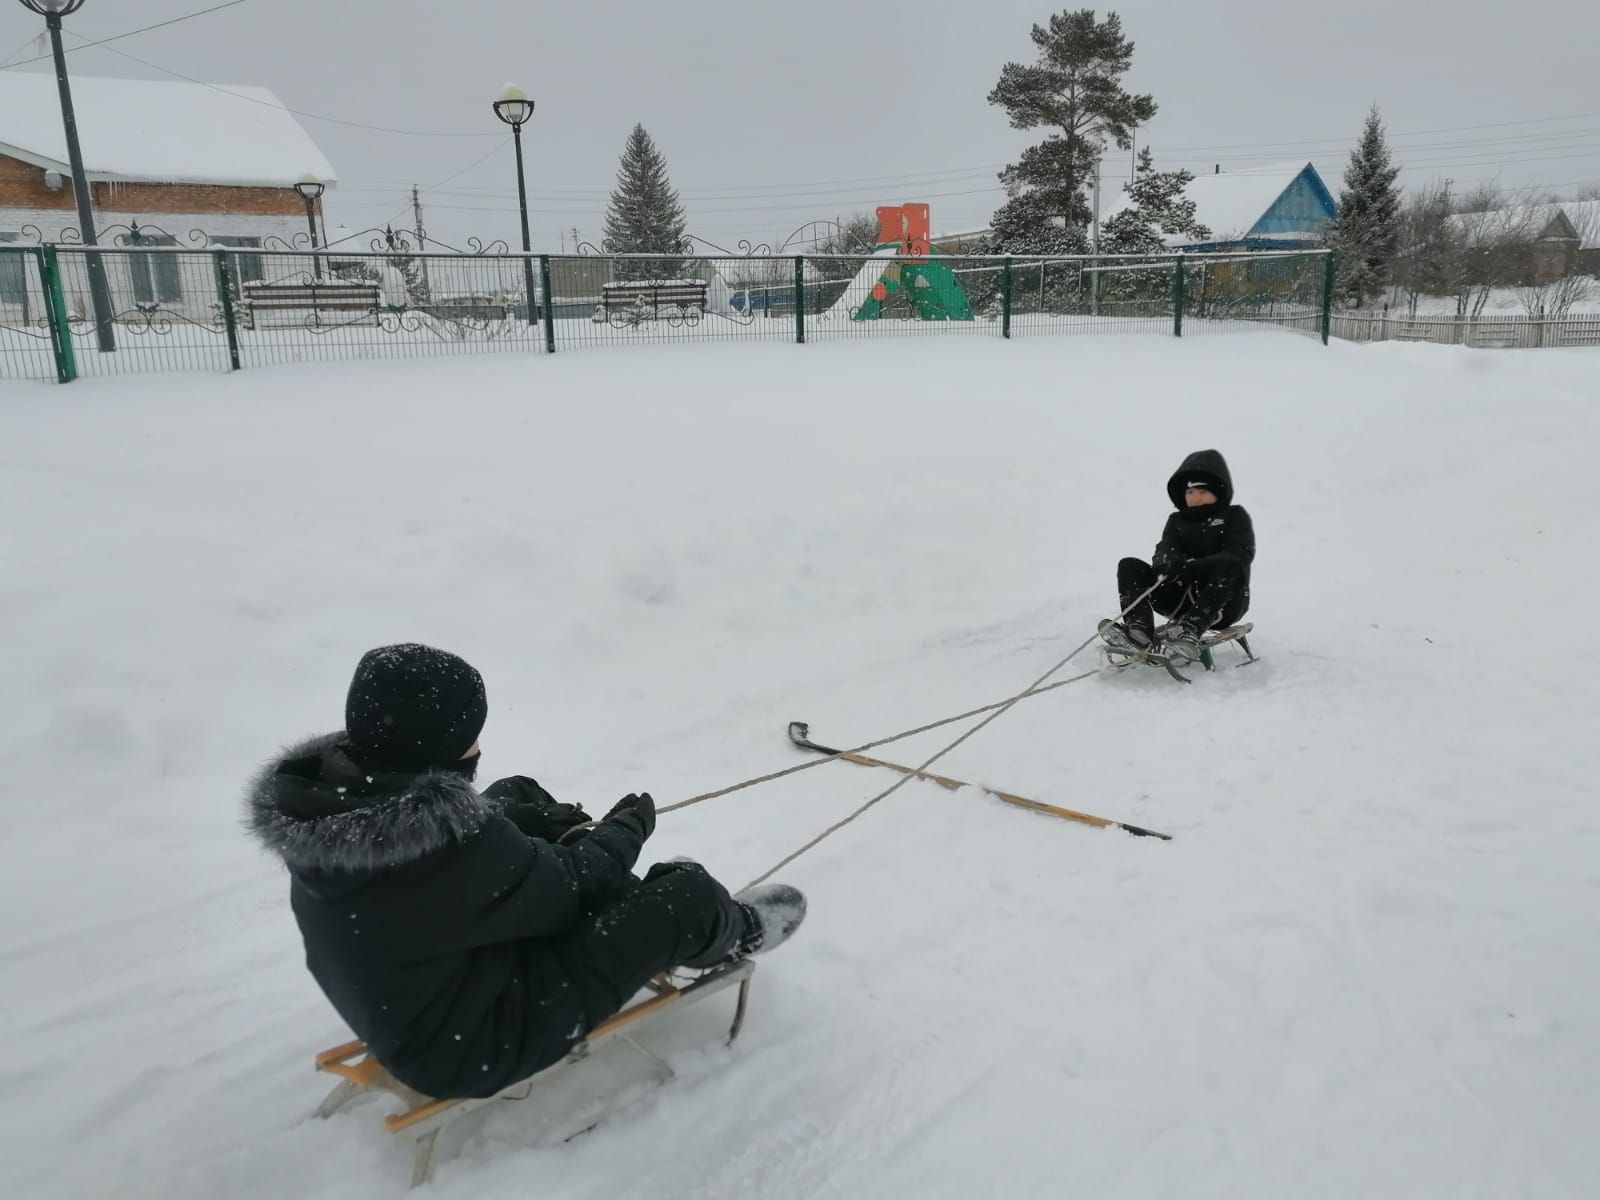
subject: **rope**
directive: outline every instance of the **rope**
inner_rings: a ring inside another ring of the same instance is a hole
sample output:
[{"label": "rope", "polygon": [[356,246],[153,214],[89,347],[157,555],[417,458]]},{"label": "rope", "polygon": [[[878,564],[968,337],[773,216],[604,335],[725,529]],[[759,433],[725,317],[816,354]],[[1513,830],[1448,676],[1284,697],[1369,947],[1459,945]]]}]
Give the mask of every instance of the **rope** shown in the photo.
[{"label": "rope", "polygon": [[[1028,695],[1033,694],[1099,636],[1097,632],[1086,639],[1024,690],[1003,702],[980,722],[937,751],[914,769],[913,773],[902,776],[894,783],[867,801],[850,814],[830,826],[751,881],[746,888],[762,883],[862,815],[924,772],[937,761],[998,719]],[[1155,591],[1165,577],[1159,575],[1150,587],[1122,610],[1118,619],[1123,618]],[[1071,682],[1099,673],[1097,669],[1063,682]]]},{"label": "rope", "polygon": [[809,759],[798,764],[660,807],[657,814],[665,814],[803,771],[825,765],[848,754],[859,754],[1000,708],[1008,704],[1047,693],[1102,673],[1103,668],[1096,668],[1077,675],[1018,693],[1013,696],[854,747],[821,757]]}]

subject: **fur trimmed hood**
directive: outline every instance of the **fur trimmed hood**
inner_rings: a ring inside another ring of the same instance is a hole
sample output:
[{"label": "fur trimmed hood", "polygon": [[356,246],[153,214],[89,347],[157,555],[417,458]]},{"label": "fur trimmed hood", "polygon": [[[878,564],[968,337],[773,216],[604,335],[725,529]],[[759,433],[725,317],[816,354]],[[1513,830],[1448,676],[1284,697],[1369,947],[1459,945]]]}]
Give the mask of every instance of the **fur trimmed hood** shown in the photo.
[{"label": "fur trimmed hood", "polygon": [[258,772],[247,789],[245,823],[252,835],[294,871],[361,873],[405,864],[469,838],[481,830],[497,810],[464,778],[451,772],[431,771],[420,775],[379,773],[364,770],[343,750],[343,731],[307,739],[290,747]]}]

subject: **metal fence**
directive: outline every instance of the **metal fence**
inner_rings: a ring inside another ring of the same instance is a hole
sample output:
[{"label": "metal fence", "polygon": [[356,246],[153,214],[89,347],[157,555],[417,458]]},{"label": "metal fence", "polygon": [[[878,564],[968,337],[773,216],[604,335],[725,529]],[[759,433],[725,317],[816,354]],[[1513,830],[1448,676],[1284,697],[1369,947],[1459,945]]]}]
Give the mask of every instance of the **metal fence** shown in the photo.
[{"label": "metal fence", "polygon": [[[1269,327],[1327,337],[1332,267],[1326,252],[1220,255],[1021,257],[520,255],[154,246],[89,247],[73,245],[0,246],[0,377],[65,381],[84,376],[153,371],[230,370],[283,363],[518,351],[549,353],[574,349],[707,341],[818,341],[909,336],[1017,337],[1033,334],[1137,332],[1188,335]],[[104,317],[93,301],[96,263],[111,300]]]},{"label": "metal fence", "polygon": [[1466,317],[1448,315],[1413,317],[1392,315],[1386,312],[1336,312],[1331,315],[1331,335],[1360,342],[1399,341],[1491,348],[1600,347],[1600,313],[1570,315],[1561,318],[1537,319],[1517,315]]}]

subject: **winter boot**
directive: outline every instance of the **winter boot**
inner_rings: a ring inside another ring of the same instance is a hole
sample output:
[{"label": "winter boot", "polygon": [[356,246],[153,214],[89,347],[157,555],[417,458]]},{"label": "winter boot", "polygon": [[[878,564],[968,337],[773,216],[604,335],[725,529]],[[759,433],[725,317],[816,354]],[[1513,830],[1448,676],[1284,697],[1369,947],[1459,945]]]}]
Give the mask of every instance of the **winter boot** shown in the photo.
[{"label": "winter boot", "polygon": [[1106,619],[1099,622],[1098,631],[1100,636],[1111,648],[1128,653],[1138,653],[1149,650],[1155,640],[1151,631],[1131,622],[1124,624],[1112,619]]},{"label": "winter boot", "polygon": [[1201,639],[1204,629],[1197,623],[1186,619],[1174,627],[1171,635],[1165,643],[1164,651],[1170,663],[1177,667],[1189,665],[1199,660],[1201,656]]},{"label": "winter boot", "polygon": [[802,923],[806,912],[806,899],[800,891],[785,884],[764,884],[745,889],[732,897],[746,915],[746,929],[730,956],[730,961],[738,961],[753,955],[767,953],[786,941]]}]

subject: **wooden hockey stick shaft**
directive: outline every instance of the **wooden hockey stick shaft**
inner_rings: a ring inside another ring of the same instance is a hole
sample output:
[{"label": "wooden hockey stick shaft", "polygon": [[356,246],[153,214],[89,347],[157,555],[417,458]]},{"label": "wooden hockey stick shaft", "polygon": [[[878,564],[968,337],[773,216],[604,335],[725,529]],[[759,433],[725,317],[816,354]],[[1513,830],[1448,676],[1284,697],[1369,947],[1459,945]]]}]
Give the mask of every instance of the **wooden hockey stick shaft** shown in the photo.
[{"label": "wooden hockey stick shaft", "polygon": [[854,752],[841,752],[810,741],[805,722],[792,722],[790,728],[790,736],[797,746],[865,766],[878,767],[927,780],[952,791],[973,785],[1007,804],[1095,827],[1117,827],[1137,836],[1172,840],[1170,835],[1096,815],[1042,802],[1015,794],[929,772],[920,772],[910,767]]}]

